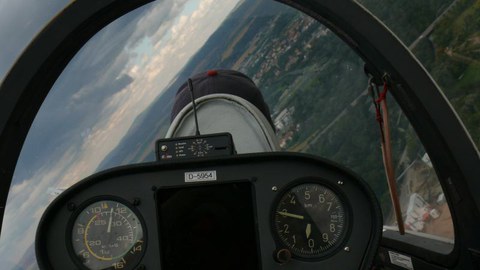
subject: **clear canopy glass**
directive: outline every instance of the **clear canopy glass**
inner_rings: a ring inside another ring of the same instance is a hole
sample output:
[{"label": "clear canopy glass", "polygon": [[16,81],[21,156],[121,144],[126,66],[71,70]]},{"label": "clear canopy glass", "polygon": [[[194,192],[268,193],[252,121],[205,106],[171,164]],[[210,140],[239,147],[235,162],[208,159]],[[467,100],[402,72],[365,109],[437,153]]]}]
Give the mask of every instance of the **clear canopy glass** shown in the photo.
[{"label": "clear canopy glass", "polygon": [[[310,153],[333,160],[355,171],[369,183],[381,203],[386,229],[395,228],[380,150],[380,136],[372,100],[367,90],[368,79],[363,72],[363,61],[333,33],[320,23],[296,10],[276,2],[256,1],[167,0],[151,3],[124,16],[109,25],[93,37],[72,60],[54,85],[33,124],[21,153],[10,191],[0,241],[0,258],[6,269],[37,269],[33,246],[36,227],[43,212],[50,202],[66,188],[95,172],[120,165],[154,161],[154,140],[164,137],[170,123],[170,112],[178,85],[194,74],[211,69],[233,69],[245,73],[257,84],[270,108],[281,148],[285,151]],[[464,117],[474,139],[479,145],[478,112],[479,97],[478,32],[468,26],[458,33],[448,22],[452,20],[461,27],[476,9],[472,10],[463,2],[449,6],[453,1],[432,1],[412,4],[412,14],[402,18],[394,2],[365,1],[360,1],[388,24],[425,64]],[[409,232],[448,243],[454,243],[453,225],[448,207],[432,163],[405,116],[389,95],[390,113],[396,177],[406,226]],[[423,31],[440,16],[427,40],[421,37]],[[418,18],[417,12],[428,14]]]}]

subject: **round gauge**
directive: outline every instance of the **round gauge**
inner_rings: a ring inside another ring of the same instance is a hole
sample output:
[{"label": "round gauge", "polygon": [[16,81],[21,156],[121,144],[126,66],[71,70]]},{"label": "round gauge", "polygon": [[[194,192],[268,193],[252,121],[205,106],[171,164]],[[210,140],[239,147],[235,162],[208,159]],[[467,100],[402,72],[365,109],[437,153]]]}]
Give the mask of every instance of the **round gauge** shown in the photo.
[{"label": "round gauge", "polygon": [[211,150],[214,148],[213,145],[208,144],[208,142],[204,139],[195,139],[192,143],[190,147],[188,148],[192,153],[195,156],[201,157],[206,155]]},{"label": "round gauge", "polygon": [[71,239],[75,260],[83,266],[83,268],[94,270],[107,269],[133,269],[138,263],[142,257],[145,246],[142,224],[137,214],[129,207],[122,203],[115,200],[101,200],[90,204],[82,209],[76,216],[71,232]]},{"label": "round gauge", "polygon": [[347,232],[347,208],[335,191],[323,185],[316,183],[305,183],[293,187],[283,193],[274,209],[273,219],[274,229],[282,246],[290,251],[293,257],[304,259],[315,259],[323,257],[336,250],[343,241]]}]

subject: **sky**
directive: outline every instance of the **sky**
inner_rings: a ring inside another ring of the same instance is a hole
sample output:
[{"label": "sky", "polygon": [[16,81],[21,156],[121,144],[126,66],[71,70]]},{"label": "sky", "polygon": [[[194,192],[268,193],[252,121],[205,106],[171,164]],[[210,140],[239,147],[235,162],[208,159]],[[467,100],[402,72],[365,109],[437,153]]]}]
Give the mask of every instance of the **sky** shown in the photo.
[{"label": "sky", "polygon": [[[58,79],[41,108],[30,130],[18,161],[8,199],[0,240],[0,261],[5,262],[8,270],[17,264],[33,244],[37,224],[46,207],[55,197],[50,194],[51,188],[65,188],[93,173],[107,154],[115,148],[131,126],[135,118],[141,113],[157,98],[194,53],[198,50],[237,4],[238,0],[165,0],[147,5],[128,14],[109,25],[90,40],[72,60]],[[0,78],[4,78],[6,73],[28,42],[52,16],[63,8],[70,1],[10,1],[0,0],[0,41],[2,46],[0,66]]]},{"label": "sky", "polygon": [[47,0],[24,0],[18,1],[0,0],[0,44],[2,49],[0,51],[0,81],[2,81],[10,68],[21,53],[31,40],[52,17],[63,9],[72,0],[57,0],[53,1]]}]

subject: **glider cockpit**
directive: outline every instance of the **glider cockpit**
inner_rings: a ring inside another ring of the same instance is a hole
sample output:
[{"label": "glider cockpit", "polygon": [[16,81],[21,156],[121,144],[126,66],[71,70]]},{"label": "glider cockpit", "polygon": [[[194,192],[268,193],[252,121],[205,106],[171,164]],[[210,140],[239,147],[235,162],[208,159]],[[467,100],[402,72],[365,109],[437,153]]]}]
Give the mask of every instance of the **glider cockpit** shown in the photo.
[{"label": "glider cockpit", "polygon": [[362,179],[342,167],[331,162],[304,155],[282,153],[242,155],[218,158],[206,158],[195,161],[156,163],[128,166],[93,175],[66,191],[50,205],[41,221],[37,234],[36,248],[39,265],[42,269],[273,269],[365,269],[371,264],[381,236],[381,217],[379,205],[372,192]]},{"label": "glider cockpit", "polygon": [[[5,268],[46,269],[232,269],[369,269],[373,264],[375,269],[478,269],[480,260],[480,215],[479,154],[470,136],[440,89],[408,48],[376,18],[356,1],[279,1],[288,5],[263,1],[158,1],[143,9],[148,0],[131,1],[106,0],[97,2],[73,1],[32,41],[0,85],[0,215],[3,219],[0,258]],[[226,94],[214,93],[199,98],[199,119],[211,132],[191,137],[196,121],[188,111],[176,110],[181,120],[169,119],[174,92],[191,75],[210,68],[229,68],[247,73],[259,86],[272,110],[273,122],[255,116],[266,112],[256,105],[256,109]],[[403,201],[416,209],[403,208],[407,234],[401,235],[390,212],[390,198],[386,195],[382,160],[375,111],[378,107],[375,96],[373,105],[366,87],[381,87],[388,76],[388,98],[397,124],[392,137],[397,156],[397,181],[405,183]],[[252,123],[281,130],[278,146],[291,152],[277,152],[275,134],[262,128],[240,137],[237,133]],[[224,108],[240,108],[249,107],[233,119],[222,112]],[[62,193],[52,202],[47,190],[71,185]],[[217,23],[208,16],[221,9],[225,4],[229,9]],[[187,155],[186,150],[201,158],[169,160],[172,155]],[[451,50],[445,50],[455,59],[475,63]],[[38,228],[35,245],[33,235],[39,218],[49,204]],[[217,136],[219,132],[230,132],[234,139],[235,149],[229,135]],[[214,148],[221,154],[213,156],[204,154]],[[413,184],[403,180],[410,176],[419,180]],[[203,18],[202,23],[192,22],[191,18]],[[220,120],[229,128],[217,128]],[[186,140],[176,149],[179,138]],[[177,16],[164,15],[167,9]],[[345,115],[354,115],[345,122]],[[438,226],[443,220],[448,226]]]}]

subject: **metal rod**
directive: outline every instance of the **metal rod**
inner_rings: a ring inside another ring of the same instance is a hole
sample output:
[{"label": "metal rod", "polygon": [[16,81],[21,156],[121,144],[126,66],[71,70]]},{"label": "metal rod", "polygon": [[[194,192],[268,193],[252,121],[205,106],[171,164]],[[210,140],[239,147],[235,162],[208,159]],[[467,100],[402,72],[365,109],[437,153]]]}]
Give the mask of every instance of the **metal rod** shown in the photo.
[{"label": "metal rod", "polygon": [[189,90],[190,90],[193,107],[194,113],[195,124],[196,130],[196,135],[199,136],[200,134],[198,121],[197,114],[196,106],[193,89],[193,83],[191,79],[189,77],[188,82]]}]

